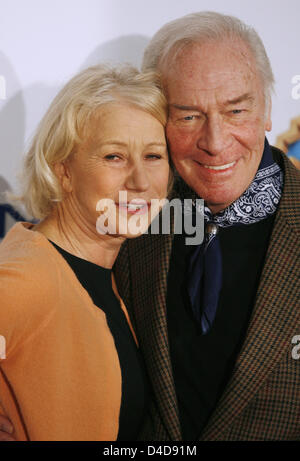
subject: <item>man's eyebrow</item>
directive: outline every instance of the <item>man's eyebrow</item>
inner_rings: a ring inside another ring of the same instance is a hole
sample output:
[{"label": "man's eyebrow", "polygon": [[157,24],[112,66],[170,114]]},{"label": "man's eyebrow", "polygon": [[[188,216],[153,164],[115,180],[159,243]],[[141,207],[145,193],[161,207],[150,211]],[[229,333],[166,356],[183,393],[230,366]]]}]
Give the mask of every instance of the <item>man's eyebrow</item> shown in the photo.
[{"label": "man's eyebrow", "polygon": [[[236,98],[225,101],[225,105],[234,105],[244,101],[248,101],[253,102],[254,98],[250,93],[246,93]],[[201,112],[201,111],[198,106],[190,105],[183,105],[175,103],[168,105],[171,107],[173,107],[180,110],[187,111],[195,111]]]},{"label": "man's eyebrow", "polygon": [[237,104],[241,102],[248,101],[252,102],[254,99],[254,98],[250,93],[246,93],[242,95],[230,100],[227,100],[225,103],[225,105],[233,105]]},{"label": "man's eyebrow", "polygon": [[196,110],[200,112],[199,108],[198,106],[188,105],[183,105],[174,103],[169,105],[171,107],[173,107],[180,110],[187,110],[185,111],[192,110]]}]

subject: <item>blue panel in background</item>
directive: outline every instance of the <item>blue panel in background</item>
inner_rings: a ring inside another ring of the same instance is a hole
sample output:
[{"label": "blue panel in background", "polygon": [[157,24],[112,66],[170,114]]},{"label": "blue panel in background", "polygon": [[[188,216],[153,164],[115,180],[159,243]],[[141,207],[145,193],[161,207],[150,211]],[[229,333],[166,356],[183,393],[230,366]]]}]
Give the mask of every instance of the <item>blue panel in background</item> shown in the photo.
[{"label": "blue panel in background", "polygon": [[11,216],[15,221],[26,221],[26,219],[17,212],[11,205],[7,204],[0,204],[0,239],[4,238],[5,234],[5,219],[7,214]]},{"label": "blue panel in background", "polygon": [[288,155],[296,158],[299,160],[300,160],[300,140],[290,145],[287,153]]}]

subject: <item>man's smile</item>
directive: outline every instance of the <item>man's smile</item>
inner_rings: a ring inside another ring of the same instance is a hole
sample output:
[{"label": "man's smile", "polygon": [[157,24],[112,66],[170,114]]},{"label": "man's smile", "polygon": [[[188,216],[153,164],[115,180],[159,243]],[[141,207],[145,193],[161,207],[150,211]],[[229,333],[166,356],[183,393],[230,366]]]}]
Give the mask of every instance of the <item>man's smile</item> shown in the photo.
[{"label": "man's smile", "polygon": [[236,161],[234,161],[234,162],[222,165],[217,166],[207,165],[203,164],[204,167],[210,169],[218,171],[220,170],[224,170],[229,168],[235,165]]},{"label": "man's smile", "polygon": [[205,168],[205,174],[211,175],[217,175],[215,174],[222,175],[232,172],[235,168],[238,163],[239,159],[232,162],[224,164],[214,165],[205,164],[196,160],[194,160],[195,163],[202,168],[203,174]]}]

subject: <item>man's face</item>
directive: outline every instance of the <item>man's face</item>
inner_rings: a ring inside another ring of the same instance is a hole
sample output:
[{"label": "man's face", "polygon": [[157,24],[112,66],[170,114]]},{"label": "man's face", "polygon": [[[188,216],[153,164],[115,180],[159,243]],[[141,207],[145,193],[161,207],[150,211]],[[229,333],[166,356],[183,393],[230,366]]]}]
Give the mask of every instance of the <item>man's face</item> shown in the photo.
[{"label": "man's face", "polygon": [[169,117],[167,127],[167,136],[171,155],[176,168],[181,176],[207,204],[214,213],[224,209],[244,192],[253,180],[260,162],[264,147],[265,130],[271,130],[270,109],[266,112],[262,83],[257,73],[252,55],[243,43],[224,42],[220,43],[213,42],[202,45],[193,45],[181,52],[164,76],[169,106]]}]

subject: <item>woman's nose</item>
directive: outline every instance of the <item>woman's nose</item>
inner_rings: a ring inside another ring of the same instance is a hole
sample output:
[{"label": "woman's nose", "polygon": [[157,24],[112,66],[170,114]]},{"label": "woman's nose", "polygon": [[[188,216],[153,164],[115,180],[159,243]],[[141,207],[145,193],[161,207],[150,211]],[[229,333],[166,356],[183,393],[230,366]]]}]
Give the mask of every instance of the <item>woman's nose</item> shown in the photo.
[{"label": "woman's nose", "polygon": [[138,192],[146,191],[149,187],[149,177],[148,173],[143,165],[139,163],[140,164],[137,164],[133,165],[126,179],[125,185],[128,190],[134,190]]}]

